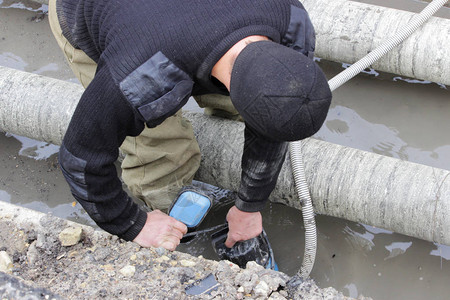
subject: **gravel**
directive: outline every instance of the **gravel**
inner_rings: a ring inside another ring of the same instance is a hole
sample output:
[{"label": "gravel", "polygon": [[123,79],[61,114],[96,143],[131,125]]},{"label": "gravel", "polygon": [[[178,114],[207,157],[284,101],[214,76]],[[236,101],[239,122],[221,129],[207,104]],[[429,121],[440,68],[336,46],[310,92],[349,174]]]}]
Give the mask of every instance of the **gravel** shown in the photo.
[{"label": "gravel", "polygon": [[[297,287],[287,287],[287,283],[290,278],[284,273],[265,269],[253,262],[248,263],[246,269],[241,269],[236,265],[227,261],[213,261],[176,251],[171,252],[161,248],[143,248],[133,242],[126,242],[116,237],[89,227],[9,204],[0,201],[0,267],[0,293],[1,299],[17,299],[27,297],[27,299],[206,299],[350,299],[331,288],[321,289],[311,280],[304,281]],[[197,285],[211,273],[218,287],[208,293],[193,296],[186,294],[186,287]]]}]

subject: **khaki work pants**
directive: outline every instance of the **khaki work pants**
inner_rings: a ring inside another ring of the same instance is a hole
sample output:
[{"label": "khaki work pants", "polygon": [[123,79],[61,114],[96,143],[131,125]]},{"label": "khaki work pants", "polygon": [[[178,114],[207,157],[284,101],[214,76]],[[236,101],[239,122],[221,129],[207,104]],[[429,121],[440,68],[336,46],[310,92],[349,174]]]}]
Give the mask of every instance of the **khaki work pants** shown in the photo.
[{"label": "khaki work pants", "polygon": [[[120,148],[126,155],[122,165],[122,178],[134,196],[143,201],[152,209],[167,210],[177,195],[181,187],[190,184],[200,164],[200,150],[194,136],[192,127],[189,121],[182,117],[181,109],[175,115],[168,118],[161,124],[154,128],[146,128],[138,137],[127,137]],[[85,89],[93,79],[98,65],[81,50],[73,47],[63,35],[57,18],[56,7],[56,0],[49,0],[49,21],[51,29],[73,72]],[[206,95],[195,97],[200,106],[205,108],[205,113],[237,120],[241,118],[228,97],[219,95]]]}]

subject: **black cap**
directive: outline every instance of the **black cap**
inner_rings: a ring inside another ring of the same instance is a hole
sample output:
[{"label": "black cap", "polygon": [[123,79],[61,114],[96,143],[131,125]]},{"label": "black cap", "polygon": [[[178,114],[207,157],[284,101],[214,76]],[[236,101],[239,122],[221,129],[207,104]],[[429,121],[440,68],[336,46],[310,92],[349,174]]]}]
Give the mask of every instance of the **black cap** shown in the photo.
[{"label": "black cap", "polygon": [[290,48],[271,41],[261,41],[251,43],[245,47],[237,57],[232,70],[230,89],[230,96],[233,104],[243,118],[247,125],[262,135],[273,140],[284,141],[292,141],[304,139],[312,135],[318,131],[325,120],[332,97],[327,80],[322,71],[314,61],[306,56]]}]

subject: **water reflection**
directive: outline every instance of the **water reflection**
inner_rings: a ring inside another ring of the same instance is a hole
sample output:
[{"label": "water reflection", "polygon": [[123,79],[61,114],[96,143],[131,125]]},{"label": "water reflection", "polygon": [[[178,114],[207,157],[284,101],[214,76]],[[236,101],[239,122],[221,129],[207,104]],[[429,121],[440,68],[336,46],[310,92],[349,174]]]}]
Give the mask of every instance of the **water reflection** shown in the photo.
[{"label": "water reflection", "polygon": [[36,141],[28,138],[10,134],[0,134],[0,148],[2,167],[0,170],[0,201],[11,203],[45,213],[50,212],[59,217],[85,224],[95,226],[95,224],[86,213],[79,204],[76,203],[70,193],[69,188],[62,175],[58,167],[56,157],[59,147],[48,143]]},{"label": "water reflection", "polygon": [[369,232],[375,234],[393,234],[393,232],[385,229],[379,228],[364,224],[359,224],[363,227]]},{"label": "water reflection", "polygon": [[[314,137],[326,141],[383,155],[419,163],[440,168],[448,168],[450,165],[450,145],[440,145],[432,150],[425,150],[418,147],[414,147],[406,142],[399,136],[400,132],[396,129],[383,124],[372,123],[361,117],[356,110],[340,105],[337,105],[329,110],[327,119],[324,125]],[[445,139],[441,142],[445,143]]]},{"label": "water reflection", "polygon": [[5,191],[1,190],[0,191],[0,201],[2,201],[10,203],[11,201],[11,195]]},{"label": "water reflection", "polygon": [[28,1],[23,1],[19,2],[15,0],[0,0],[0,8],[12,8],[25,10],[35,12],[40,12],[44,13],[48,12],[48,5],[46,4],[40,4],[36,2]]},{"label": "water reflection", "polygon": [[22,143],[22,147],[19,151],[19,155],[21,155],[38,160],[42,160],[46,159],[55,154],[59,152],[59,146],[54,145],[49,143],[37,141],[26,137],[20,136],[13,134],[6,134],[7,137],[13,137]]},{"label": "water reflection", "polygon": [[438,243],[434,243],[434,245],[438,248],[436,249],[431,251],[430,254],[431,255],[440,257],[450,261],[450,246],[437,244]]},{"label": "water reflection", "polygon": [[[362,73],[375,76],[376,77],[378,77],[380,75],[375,69],[371,68],[367,68],[367,69],[361,71],[361,73]],[[350,67],[353,64],[346,63],[342,63],[342,68],[346,69]]]},{"label": "water reflection", "polygon": [[354,283],[351,283],[344,286],[344,288],[348,290],[347,291],[348,296],[352,297],[353,298],[358,298],[359,295],[357,287]]},{"label": "water reflection", "polygon": [[51,64],[48,64],[39,68],[39,69],[33,72],[33,73],[38,74],[44,74],[46,72],[55,72],[59,70],[58,64],[54,63],[49,63]]},{"label": "water reflection", "polygon": [[81,224],[88,225],[93,227],[98,228],[94,221],[89,217],[80,204],[76,203],[65,203],[59,204],[55,206],[48,206],[46,202],[40,201],[32,201],[25,204],[24,207],[37,211],[44,212],[44,213],[51,212],[54,216],[79,223]]},{"label": "water reflection", "polygon": [[[412,79],[400,77],[401,76],[397,76],[393,78],[393,81],[398,81],[398,80],[413,84],[433,84],[433,82],[425,80]],[[436,83],[440,88],[444,89],[448,90],[447,89],[446,85],[440,83]]]},{"label": "water reflection", "polygon": [[393,258],[399,255],[404,254],[409,247],[411,247],[412,243],[413,242],[394,242],[389,245],[385,246],[385,247],[389,252],[390,253],[388,257],[384,258],[384,260],[389,260],[387,259]]},{"label": "water reflection", "polygon": [[24,71],[25,69],[28,65],[28,63],[24,61],[21,57],[10,52],[4,52],[0,54],[0,65],[3,66],[20,70]]},{"label": "water reflection", "polygon": [[346,235],[345,239],[346,239],[349,244],[356,250],[367,252],[371,251],[372,249],[375,245],[373,242],[375,235],[367,231],[364,231],[364,233],[360,233],[347,226],[346,225],[343,231]]},{"label": "water reflection", "polygon": [[63,80],[68,80],[72,82],[78,82],[65,61],[64,57],[51,33],[46,14],[48,9],[46,5],[39,4],[29,1],[19,1],[9,0],[0,2],[0,22],[2,30],[0,40],[0,65],[15,69],[39,74]]}]

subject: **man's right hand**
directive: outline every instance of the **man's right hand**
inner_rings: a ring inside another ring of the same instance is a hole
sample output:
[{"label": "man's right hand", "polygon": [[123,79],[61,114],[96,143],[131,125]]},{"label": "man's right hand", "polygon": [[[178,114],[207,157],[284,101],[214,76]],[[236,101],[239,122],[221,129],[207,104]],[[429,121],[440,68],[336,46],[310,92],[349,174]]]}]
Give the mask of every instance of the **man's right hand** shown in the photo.
[{"label": "man's right hand", "polygon": [[147,213],[147,220],[142,230],[133,241],[144,247],[162,247],[168,250],[173,251],[179,245],[183,235],[187,233],[187,229],[186,225],[172,217],[165,214],[159,210],[154,210],[154,211]]},{"label": "man's right hand", "polygon": [[236,206],[232,206],[228,212],[226,218],[228,222],[229,230],[227,238],[225,242],[225,246],[229,248],[233,247],[236,242],[247,240],[255,237],[259,235],[262,231],[262,217],[260,212],[246,212],[239,210]]}]

